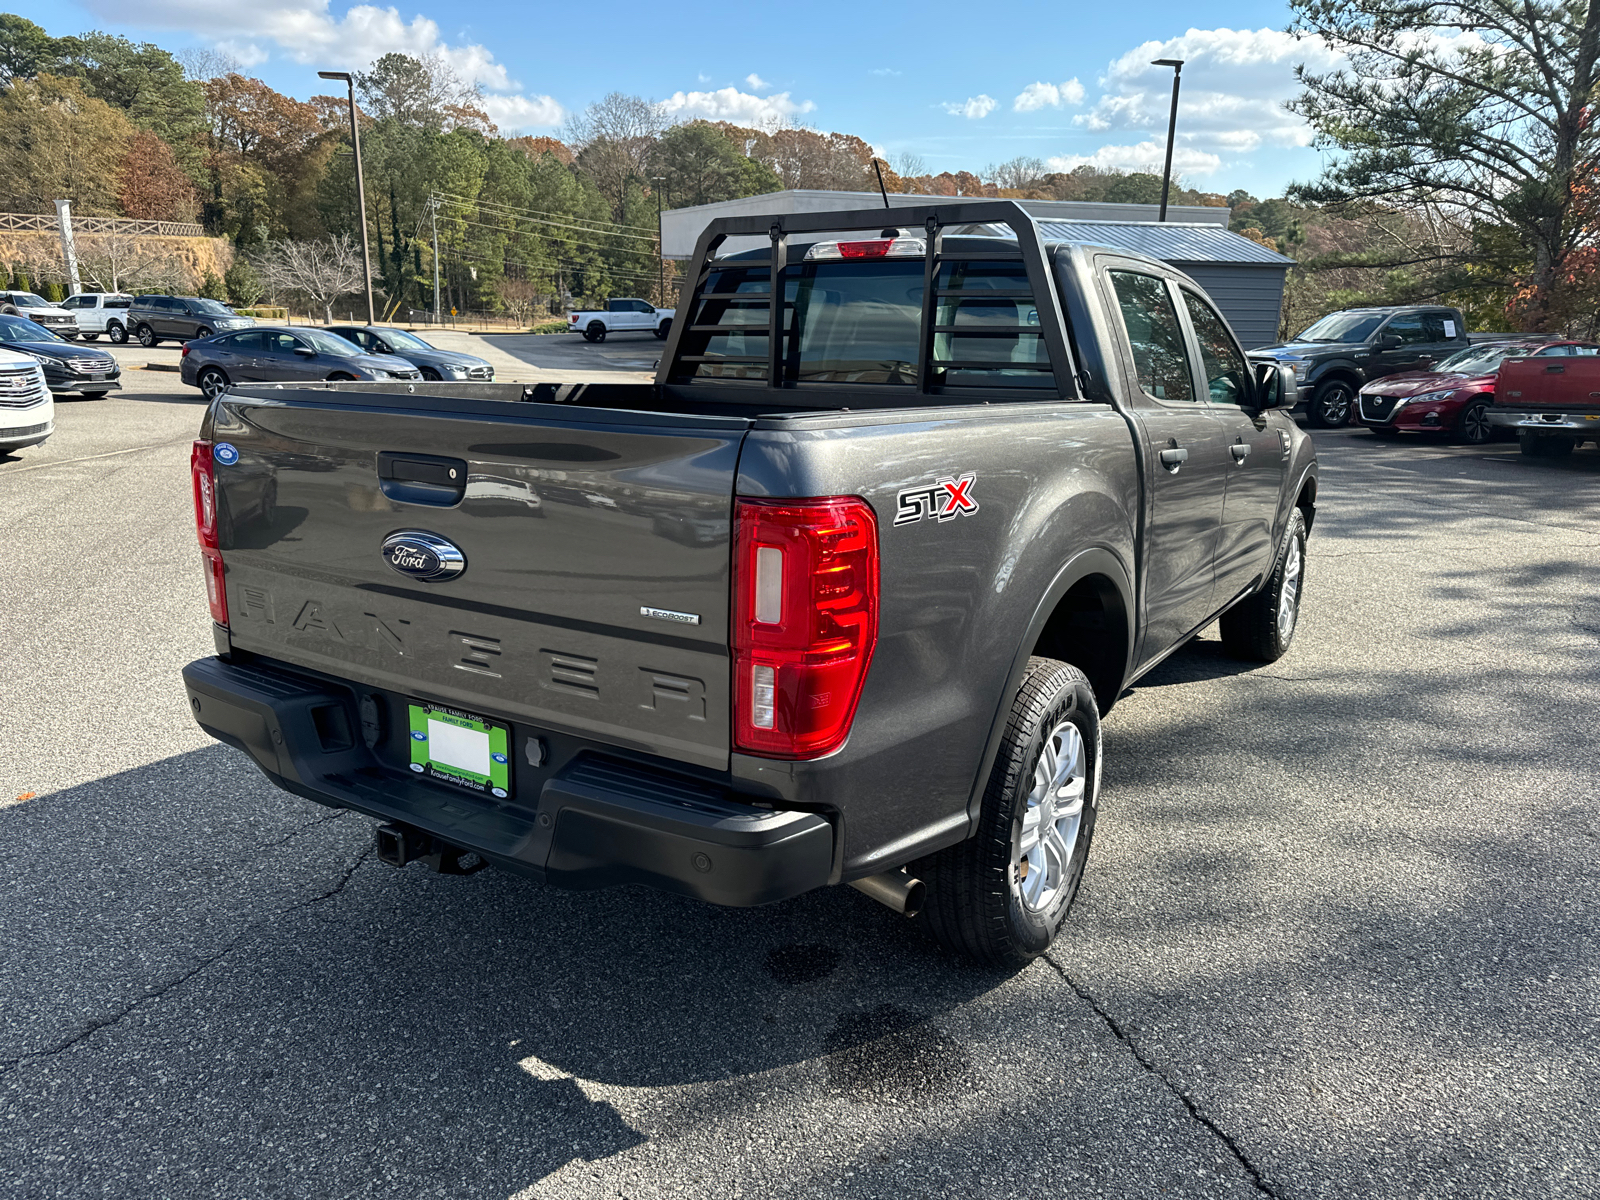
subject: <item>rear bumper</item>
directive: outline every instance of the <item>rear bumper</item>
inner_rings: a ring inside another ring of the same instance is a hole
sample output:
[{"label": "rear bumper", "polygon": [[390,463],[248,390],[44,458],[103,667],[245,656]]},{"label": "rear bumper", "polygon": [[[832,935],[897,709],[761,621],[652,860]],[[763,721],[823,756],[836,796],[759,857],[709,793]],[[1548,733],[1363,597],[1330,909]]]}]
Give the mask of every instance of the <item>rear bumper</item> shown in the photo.
[{"label": "rear bumper", "polygon": [[384,761],[384,731],[396,724],[381,717],[366,724],[354,690],[268,665],[204,658],[182,671],[192,713],[206,733],[247,753],[277,785],[310,800],[421,829],[449,845],[479,853],[492,863],[569,888],[586,889],[638,883],[728,906],[750,906],[786,899],[828,883],[832,872],[835,839],[832,824],[818,814],[755,807],[704,781],[585,749],[540,770],[519,760],[515,794],[504,801],[416,777]]},{"label": "rear bumper", "polygon": [[1574,433],[1581,432],[1587,436],[1600,438],[1600,410],[1574,411],[1570,412],[1543,410],[1520,412],[1491,407],[1488,414],[1490,423],[1500,428]]}]

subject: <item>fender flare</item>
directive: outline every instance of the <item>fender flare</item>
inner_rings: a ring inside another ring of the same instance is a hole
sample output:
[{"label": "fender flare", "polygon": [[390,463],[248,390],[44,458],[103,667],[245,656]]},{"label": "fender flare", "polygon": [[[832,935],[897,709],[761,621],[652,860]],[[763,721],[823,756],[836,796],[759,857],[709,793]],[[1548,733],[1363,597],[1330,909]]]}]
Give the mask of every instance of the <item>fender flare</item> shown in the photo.
[{"label": "fender flare", "polygon": [[1112,581],[1128,615],[1129,633],[1123,676],[1124,682],[1131,671],[1138,619],[1134,590],[1122,561],[1111,551],[1103,547],[1092,547],[1076,553],[1063,565],[1037,604],[1023,632],[1002,692],[998,699],[981,760],[972,784],[967,807],[969,836],[974,828],[1014,698],[1021,686],[1031,652],[1059,602],[1074,585],[1092,575],[1104,575]]},{"label": "fender flare", "polygon": [[1353,359],[1340,358],[1327,362],[1307,373],[1306,385],[1315,388],[1330,378],[1340,376],[1348,377],[1358,389],[1363,382],[1367,381],[1367,374]]}]

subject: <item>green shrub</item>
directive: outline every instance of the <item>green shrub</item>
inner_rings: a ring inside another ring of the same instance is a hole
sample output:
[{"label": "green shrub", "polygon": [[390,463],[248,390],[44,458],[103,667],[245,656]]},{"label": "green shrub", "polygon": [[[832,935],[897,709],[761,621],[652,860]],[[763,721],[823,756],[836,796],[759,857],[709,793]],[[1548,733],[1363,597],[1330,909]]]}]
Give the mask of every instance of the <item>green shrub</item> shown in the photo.
[{"label": "green shrub", "polygon": [[214,271],[208,270],[202,280],[198,290],[198,295],[203,298],[222,301],[226,299],[223,281]]},{"label": "green shrub", "polygon": [[274,322],[287,322],[289,313],[286,307],[259,306],[235,308],[240,315],[252,317],[258,320]]},{"label": "green shrub", "polygon": [[240,257],[228,268],[223,281],[231,302],[236,306],[247,306],[256,304],[261,298],[264,292],[264,288],[257,273],[247,260]]},{"label": "green shrub", "polygon": [[20,292],[30,292],[33,290],[31,282],[26,272],[22,270],[18,270],[13,282],[12,290]]},{"label": "green shrub", "polygon": [[53,304],[58,304],[66,299],[66,289],[60,282],[51,281],[44,284],[41,293],[44,299]]},{"label": "green shrub", "polygon": [[538,334],[555,334],[565,332],[568,327],[568,321],[556,319],[538,322],[532,328],[531,332]]}]

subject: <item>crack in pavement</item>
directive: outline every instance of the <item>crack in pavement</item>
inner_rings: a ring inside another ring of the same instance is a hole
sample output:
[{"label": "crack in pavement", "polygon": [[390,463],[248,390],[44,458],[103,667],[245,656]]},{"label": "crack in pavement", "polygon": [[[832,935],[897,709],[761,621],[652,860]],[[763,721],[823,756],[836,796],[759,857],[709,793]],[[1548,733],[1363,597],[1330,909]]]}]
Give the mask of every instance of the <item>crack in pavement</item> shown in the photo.
[{"label": "crack in pavement", "polygon": [[1265,1178],[1234,1138],[1203,1112],[1196,1101],[1142,1052],[1119,1022],[1048,953],[1042,957],[1084,1002],[1088,1004],[1115,1037],[1126,1046],[1136,1061],[1144,1070],[1162,1083],[1183,1106],[1190,1116],[1224,1145],[1234,1159],[1245,1171],[1256,1190],[1273,1200],[1285,1199]]},{"label": "crack in pavement", "polygon": [[370,846],[359,854],[332,888],[318,895],[277,910],[272,916],[251,922],[238,932],[225,946],[171,979],[147,991],[113,1014],[90,1020],[85,1027],[51,1047],[0,1061],[0,1079],[29,1060],[58,1055],[103,1029],[117,1024],[138,1008],[150,1002],[159,1000],[229,954],[252,933],[291,912],[330,899],[343,891],[355,873],[372,854],[374,848]]}]

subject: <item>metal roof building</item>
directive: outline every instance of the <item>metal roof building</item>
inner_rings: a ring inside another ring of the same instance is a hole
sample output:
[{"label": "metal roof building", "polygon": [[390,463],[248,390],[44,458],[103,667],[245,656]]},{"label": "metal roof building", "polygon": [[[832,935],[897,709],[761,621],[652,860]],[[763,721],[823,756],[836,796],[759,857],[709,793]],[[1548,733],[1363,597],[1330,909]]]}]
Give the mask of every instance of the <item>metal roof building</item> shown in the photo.
[{"label": "metal roof building", "polygon": [[[1276,342],[1286,272],[1295,261],[1228,230],[1229,208],[1169,205],[1169,222],[1158,224],[1156,205],[1024,200],[1017,202],[1039,222],[1042,236],[1049,240],[1096,244],[1134,251],[1165,261],[1192,276],[1213,298],[1247,349]],[[667,211],[662,214],[663,252],[667,258],[689,259],[700,234],[712,220],[718,217],[860,209],[883,203],[878,193],[793,190]],[[953,198],[890,192],[890,208],[925,205]]]}]

